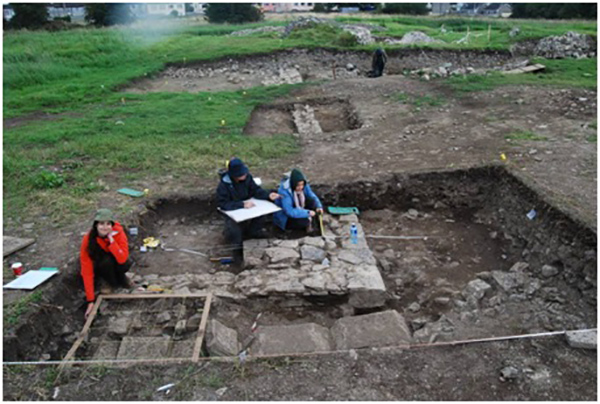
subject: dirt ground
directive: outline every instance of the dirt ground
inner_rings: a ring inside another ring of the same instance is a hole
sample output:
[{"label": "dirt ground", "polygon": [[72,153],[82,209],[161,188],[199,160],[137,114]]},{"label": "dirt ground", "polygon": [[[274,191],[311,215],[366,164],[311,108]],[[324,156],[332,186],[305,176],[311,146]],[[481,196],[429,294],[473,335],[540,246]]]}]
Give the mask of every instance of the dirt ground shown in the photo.
[{"label": "dirt ground", "polygon": [[[289,117],[294,105],[333,105],[322,100],[344,100],[331,113],[315,113],[325,132],[317,135],[298,135],[303,148],[297,156],[269,167],[250,169],[272,186],[290,166],[301,167],[313,183],[331,186],[340,182],[363,180],[377,181],[386,176],[500,164],[526,182],[534,185],[552,204],[596,232],[597,205],[597,143],[586,140],[595,133],[597,98],[596,91],[531,87],[504,87],[488,92],[457,95],[444,86],[443,80],[423,81],[398,75],[385,75],[379,78],[343,77],[304,87],[269,106],[258,107],[246,128],[249,137],[279,120],[290,134],[296,131]],[[517,400],[597,400],[597,353],[568,347],[562,336],[537,339],[398,351],[368,349],[359,351],[357,357],[348,354],[256,361],[242,366],[224,363],[128,368],[85,367],[72,369],[55,382],[53,372],[43,367],[4,367],[4,398],[10,400],[49,400],[59,387],[57,400]],[[367,211],[360,220],[369,233],[385,235],[420,234],[449,236],[453,243],[445,245],[435,238],[411,243],[371,239],[370,244],[380,262],[394,252],[393,261],[413,257],[407,264],[422,268],[425,287],[417,291],[395,281],[390,271],[382,271],[393,300],[392,306],[412,320],[418,318],[406,309],[415,301],[422,303],[421,316],[439,316],[447,310],[433,302],[442,295],[433,292],[444,287],[457,290],[480,271],[495,269],[507,271],[518,257],[503,239],[491,239],[490,232],[503,230],[485,224],[485,217],[457,217],[443,209],[417,209],[431,216],[414,221],[397,209],[381,207]],[[61,325],[48,326],[49,337],[34,329],[29,342],[42,345],[65,334],[74,334],[83,324],[76,276],[78,251],[82,233],[88,230],[89,223],[76,223],[60,229],[58,238],[51,224],[41,219],[30,226],[5,222],[4,233],[24,237],[36,233],[38,242],[4,260],[5,266],[19,259],[28,268],[53,265],[63,269],[68,282],[52,282],[40,288],[46,296],[55,296],[60,289],[63,296],[45,303],[61,309],[42,306],[35,310],[59,310],[71,329],[67,333]],[[177,216],[165,217],[158,227],[167,246],[190,244],[218,245],[220,241],[219,221],[211,219],[183,222]],[[157,251],[153,259],[139,256],[139,268],[152,273],[176,273],[190,270],[211,271],[210,265],[198,269],[193,256],[184,253]],[[165,177],[146,182],[142,188],[151,188],[155,196],[212,194],[217,180],[185,179],[178,183]],[[505,335],[512,331],[541,331],[536,325],[524,326],[536,313],[525,313],[516,324],[501,323],[492,317],[471,326],[466,336]],[[563,326],[596,326],[595,312],[581,313],[568,306],[562,308]],[[511,140],[506,138],[520,131],[530,131],[545,140]],[[24,315],[17,327],[5,327],[5,357],[8,337],[37,313]],[[500,371],[508,366],[517,368],[515,379],[500,381]],[[169,395],[154,392],[159,386],[183,380]],[[4,305],[24,296],[23,292],[4,292]],[[19,355],[33,361],[44,349],[32,353],[22,347]],[[415,105],[426,96],[440,100],[434,105]],[[457,259],[460,263],[460,271],[448,271]],[[434,284],[442,272],[447,285]],[[583,316],[576,320],[566,315],[570,310]],[[499,160],[502,152],[508,157],[506,161]],[[345,118],[337,121],[343,109]]]}]

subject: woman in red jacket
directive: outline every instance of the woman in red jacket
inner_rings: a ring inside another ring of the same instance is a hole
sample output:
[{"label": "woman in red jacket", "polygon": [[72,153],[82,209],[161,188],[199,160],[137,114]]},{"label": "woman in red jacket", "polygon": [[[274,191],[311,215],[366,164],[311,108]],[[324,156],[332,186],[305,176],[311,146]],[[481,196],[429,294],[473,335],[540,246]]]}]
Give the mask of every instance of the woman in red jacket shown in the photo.
[{"label": "woman in red jacket", "polygon": [[80,254],[82,276],[88,305],[85,314],[86,319],[91,312],[95,300],[94,283],[96,276],[105,280],[109,285],[114,287],[121,286],[129,288],[131,284],[128,278],[125,274],[132,265],[128,260],[129,255],[127,238],[121,224],[115,221],[112,212],[107,209],[99,209],[96,214],[92,228],[83,238]]}]

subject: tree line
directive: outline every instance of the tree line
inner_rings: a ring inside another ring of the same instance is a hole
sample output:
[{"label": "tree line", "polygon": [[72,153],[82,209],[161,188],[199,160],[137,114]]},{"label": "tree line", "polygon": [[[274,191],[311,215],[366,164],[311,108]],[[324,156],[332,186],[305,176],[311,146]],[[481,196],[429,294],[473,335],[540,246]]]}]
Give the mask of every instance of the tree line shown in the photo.
[{"label": "tree line", "polygon": [[[511,3],[512,9],[511,18],[575,19],[597,19],[597,3]],[[251,3],[207,3],[204,10],[205,18],[212,23],[234,23],[255,22],[263,20],[264,16],[261,10]],[[348,7],[385,14],[427,15],[429,11],[425,3],[315,3],[313,11],[318,12],[330,12]],[[97,26],[105,26],[130,23],[136,20],[129,3],[95,3],[85,5],[85,22]],[[41,3],[11,3],[14,13],[13,18],[9,21],[4,20],[4,28],[19,29],[23,28],[36,29],[48,27],[49,19],[47,4]],[[186,11],[191,11],[191,3],[186,3]],[[69,17],[59,18],[70,22]]]}]

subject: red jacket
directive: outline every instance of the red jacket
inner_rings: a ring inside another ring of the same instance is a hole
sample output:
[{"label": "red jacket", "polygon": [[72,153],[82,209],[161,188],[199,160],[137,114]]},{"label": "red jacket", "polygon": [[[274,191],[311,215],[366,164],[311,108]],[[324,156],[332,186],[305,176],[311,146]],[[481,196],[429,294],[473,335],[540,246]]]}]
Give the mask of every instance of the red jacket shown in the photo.
[{"label": "red jacket", "polygon": [[[114,222],[113,231],[119,232],[114,237],[114,241],[111,245],[108,238],[96,237],[98,244],[104,251],[109,252],[114,256],[119,264],[124,264],[127,260],[129,255],[127,238],[122,226],[118,222]],[[92,302],[95,300],[94,285],[94,269],[93,262],[88,252],[89,238],[89,231],[83,238],[80,251],[81,273],[83,279],[87,302]]]}]

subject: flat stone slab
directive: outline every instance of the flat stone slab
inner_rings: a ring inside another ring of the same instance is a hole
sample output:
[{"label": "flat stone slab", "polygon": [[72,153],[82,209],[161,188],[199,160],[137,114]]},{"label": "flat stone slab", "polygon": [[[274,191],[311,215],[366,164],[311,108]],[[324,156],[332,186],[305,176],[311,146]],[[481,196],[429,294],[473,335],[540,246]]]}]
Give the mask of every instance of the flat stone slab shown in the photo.
[{"label": "flat stone slab", "polygon": [[92,360],[99,360],[116,359],[117,355],[121,342],[117,341],[103,340],[99,345],[93,356]]},{"label": "flat stone slab", "polygon": [[330,351],[332,347],[330,331],[328,329],[317,324],[311,323],[282,326],[265,326],[258,329],[257,339],[253,345],[255,355],[289,354],[319,352]]},{"label": "flat stone slab", "polygon": [[7,236],[3,236],[3,256],[5,257],[32,244],[35,242],[35,239],[27,238],[22,238]]},{"label": "flat stone slab", "polygon": [[227,327],[218,321],[213,319],[208,323],[206,338],[206,345],[210,356],[234,356],[238,354],[241,348],[238,339],[238,335],[236,331]]},{"label": "flat stone slab", "polygon": [[190,339],[179,341],[174,341],[172,347],[170,358],[191,358],[193,355],[193,351],[195,343],[196,338],[190,338]]},{"label": "flat stone slab", "polygon": [[403,345],[411,343],[411,335],[407,324],[404,318],[395,309],[382,312],[350,317],[345,317],[338,320],[331,329],[331,333],[334,340],[336,349],[355,349],[369,347],[379,347]]},{"label": "flat stone slab", "polygon": [[166,357],[169,345],[169,338],[163,337],[124,337],[121,342],[118,352],[117,359],[152,359]]},{"label": "flat stone slab", "polygon": [[567,342],[571,347],[575,348],[590,349],[597,350],[597,330],[593,330],[591,331],[570,331],[566,333]]},{"label": "flat stone slab", "polygon": [[290,248],[277,247],[273,247],[265,250],[265,252],[270,259],[270,263],[277,263],[283,261],[292,261],[296,260],[300,258],[300,254],[295,250]]}]

